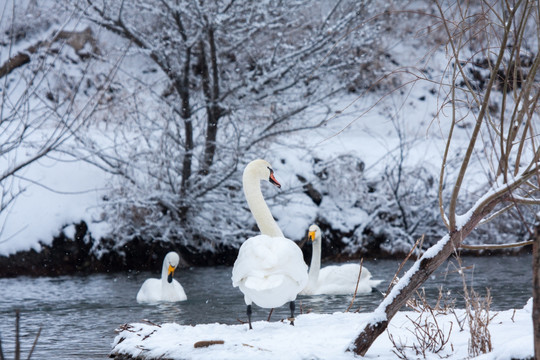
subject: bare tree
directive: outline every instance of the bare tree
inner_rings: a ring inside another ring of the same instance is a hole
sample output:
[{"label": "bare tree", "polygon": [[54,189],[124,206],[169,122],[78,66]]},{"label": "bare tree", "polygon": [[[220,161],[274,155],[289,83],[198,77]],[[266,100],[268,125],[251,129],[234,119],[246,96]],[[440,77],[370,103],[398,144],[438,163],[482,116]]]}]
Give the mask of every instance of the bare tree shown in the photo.
[{"label": "bare tree", "polygon": [[[439,242],[426,251],[391,290],[376,310],[373,320],[368,322],[351,347],[356,354],[364,355],[374,341],[386,328],[391,319],[420,285],[455,251],[460,248],[465,238],[478,226],[511,209],[523,211],[524,206],[539,205],[540,149],[538,141],[539,92],[537,71],[540,64],[540,42],[538,36],[540,29],[540,10],[537,2],[518,0],[494,4],[485,0],[477,4],[459,2],[437,4],[439,14],[437,22],[431,25],[431,29],[440,29],[448,40],[446,48],[450,59],[446,78],[440,81],[442,107],[438,119],[444,123],[443,112],[449,108],[450,123],[440,175],[439,202],[441,215],[448,232]],[[455,148],[453,134],[455,128],[470,120],[471,127],[470,136],[462,157],[459,172],[450,189],[450,199],[447,207],[443,200],[446,161]],[[473,160],[487,171],[485,180],[489,190],[477,198],[475,205],[459,216],[460,204],[465,196],[462,191],[465,183],[472,172]]]}]

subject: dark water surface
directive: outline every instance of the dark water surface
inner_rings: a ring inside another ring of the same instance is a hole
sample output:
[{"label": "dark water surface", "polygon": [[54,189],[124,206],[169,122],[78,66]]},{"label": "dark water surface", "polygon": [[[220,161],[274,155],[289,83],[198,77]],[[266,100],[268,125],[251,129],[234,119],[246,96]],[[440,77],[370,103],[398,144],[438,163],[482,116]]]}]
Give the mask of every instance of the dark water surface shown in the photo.
[{"label": "dark water surface", "polygon": [[[158,273],[118,274],[104,274],[81,277],[67,276],[52,278],[38,278],[20,277],[0,280],[0,333],[3,349],[7,359],[14,359],[15,321],[15,309],[21,309],[21,325],[22,359],[26,359],[39,327],[43,329],[32,359],[107,359],[115,333],[115,328],[122,324],[147,319],[155,323],[172,322],[183,324],[214,323],[238,324],[238,318],[245,319],[245,306],[241,292],[230,284],[231,268],[225,267],[180,269],[175,276],[182,284],[188,297],[187,301],[173,304],[151,305],[140,305],[135,301],[136,294],[143,281],[149,277],[158,277]],[[490,287],[493,300],[491,309],[495,311],[523,307],[532,294],[531,255],[514,257],[501,257],[463,258],[466,280],[479,294],[485,294],[485,288]],[[424,286],[429,299],[436,299],[440,285],[457,301],[457,307],[462,307],[463,283],[456,267],[456,261],[452,260],[444,264]],[[353,296],[298,296],[297,310],[326,313],[346,310]],[[399,260],[368,260],[363,265],[370,270],[374,278],[384,280],[379,287],[383,292],[400,264]],[[366,295],[357,296],[352,309],[364,312],[373,310],[383,298],[379,291]],[[254,306],[254,322],[268,318],[268,310]],[[287,317],[288,306],[274,310],[271,320],[276,321]]]}]

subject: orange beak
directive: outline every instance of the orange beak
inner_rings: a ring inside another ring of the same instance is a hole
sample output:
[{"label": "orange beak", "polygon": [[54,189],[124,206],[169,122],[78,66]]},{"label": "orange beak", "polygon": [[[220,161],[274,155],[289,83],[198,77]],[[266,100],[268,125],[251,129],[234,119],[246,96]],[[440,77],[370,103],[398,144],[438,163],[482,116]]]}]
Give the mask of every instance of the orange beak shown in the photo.
[{"label": "orange beak", "polygon": [[281,187],[280,183],[276,180],[274,176],[273,171],[270,171],[270,175],[269,179],[270,183],[271,183],[279,188],[281,188]]},{"label": "orange beak", "polygon": [[167,281],[170,283],[172,283],[173,278],[175,269],[175,267],[174,267],[170,265],[169,264],[168,270],[168,274]]}]

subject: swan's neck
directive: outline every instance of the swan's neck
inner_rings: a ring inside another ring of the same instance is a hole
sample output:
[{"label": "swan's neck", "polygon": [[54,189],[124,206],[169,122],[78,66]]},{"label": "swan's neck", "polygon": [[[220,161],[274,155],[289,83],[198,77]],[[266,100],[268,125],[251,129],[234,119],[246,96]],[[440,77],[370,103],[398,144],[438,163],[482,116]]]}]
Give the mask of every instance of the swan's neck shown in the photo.
[{"label": "swan's neck", "polygon": [[321,263],[321,240],[320,238],[313,241],[311,264],[310,263],[308,282],[308,287],[312,288],[316,285],[318,280]]},{"label": "swan's neck", "polygon": [[263,197],[260,185],[260,180],[252,177],[248,174],[244,174],[243,179],[243,187],[247,202],[250,209],[262,234],[274,237],[283,237],[283,234],[272,215]]},{"label": "swan's neck", "polygon": [[168,274],[168,265],[165,261],[163,264],[161,276],[161,281],[162,287],[166,287],[170,285],[167,280]]}]

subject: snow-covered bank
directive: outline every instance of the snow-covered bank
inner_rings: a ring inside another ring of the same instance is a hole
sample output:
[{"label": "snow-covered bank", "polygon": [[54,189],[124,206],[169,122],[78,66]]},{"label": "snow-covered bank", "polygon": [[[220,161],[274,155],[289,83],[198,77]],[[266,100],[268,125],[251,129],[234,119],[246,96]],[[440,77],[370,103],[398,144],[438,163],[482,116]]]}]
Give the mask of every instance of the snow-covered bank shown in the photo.
[{"label": "snow-covered bank", "polygon": [[20,175],[18,186],[25,190],[17,197],[8,210],[0,213],[0,255],[9,255],[24,250],[33,249],[37,251],[41,250],[40,242],[50,244],[55,236],[62,232],[70,239],[74,239],[75,225],[82,221],[86,223],[93,238],[97,239],[108,234],[109,226],[102,218],[103,209],[99,206],[107,190],[107,175],[96,166],[58,154],[53,158],[44,158],[32,164]]},{"label": "snow-covered bank", "polygon": [[[254,330],[248,332],[247,325],[202,324],[194,326],[166,323],[161,325],[148,323],[135,323],[123,325],[114,341],[111,355],[121,359],[242,359],[356,359],[355,354],[347,350],[366,322],[372,319],[373,313],[350,313],[316,314],[311,313],[297,316],[294,327],[287,322],[270,322],[260,321],[253,323]],[[532,298],[523,309],[502,311],[495,314],[489,326],[493,348],[493,352],[473,358],[481,360],[526,359],[533,357],[532,321]],[[390,323],[387,334],[379,337],[364,358],[385,360],[398,358],[394,344],[402,348],[403,354],[412,359],[419,358],[412,346],[419,343],[414,334],[415,330],[411,319],[416,320],[419,313],[403,311],[397,314]],[[438,326],[448,338],[448,342],[439,353],[426,353],[426,359],[438,359],[443,358],[453,360],[469,358],[468,347],[470,336],[464,310],[455,310],[455,312],[437,316]]]}]

